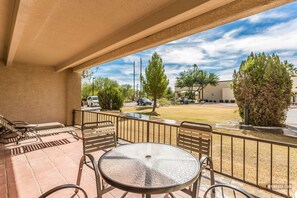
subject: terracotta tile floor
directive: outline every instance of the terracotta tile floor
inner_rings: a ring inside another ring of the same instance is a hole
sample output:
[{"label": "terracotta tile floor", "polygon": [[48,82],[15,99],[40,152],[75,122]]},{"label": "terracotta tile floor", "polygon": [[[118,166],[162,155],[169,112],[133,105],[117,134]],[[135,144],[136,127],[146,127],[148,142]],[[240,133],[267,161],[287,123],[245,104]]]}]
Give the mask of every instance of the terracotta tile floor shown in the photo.
[{"label": "terracotta tile floor", "polygon": [[[55,135],[42,137],[43,143],[41,143],[35,139],[22,140],[19,145],[15,145],[15,143],[4,144],[0,144],[0,198],[34,198],[39,196],[48,190],[58,185],[69,183],[75,183],[77,175],[79,161],[82,154],[82,142],[75,139],[69,134],[62,133]],[[89,197],[96,197],[94,176],[92,170],[85,166],[84,168],[81,185],[87,192]],[[115,198],[120,197],[124,192],[120,190],[116,189],[102,196],[105,198]],[[73,194],[73,190],[63,190],[51,197],[71,197]],[[202,179],[202,190],[200,190],[200,197],[209,185],[209,180]],[[186,197],[185,194],[179,191],[174,193],[177,198]],[[128,198],[141,197],[141,195],[129,193],[126,197]],[[274,197],[267,194],[263,194],[259,197]],[[164,195],[155,195],[151,197],[164,197]],[[99,158],[102,153],[96,153],[95,155]]]}]

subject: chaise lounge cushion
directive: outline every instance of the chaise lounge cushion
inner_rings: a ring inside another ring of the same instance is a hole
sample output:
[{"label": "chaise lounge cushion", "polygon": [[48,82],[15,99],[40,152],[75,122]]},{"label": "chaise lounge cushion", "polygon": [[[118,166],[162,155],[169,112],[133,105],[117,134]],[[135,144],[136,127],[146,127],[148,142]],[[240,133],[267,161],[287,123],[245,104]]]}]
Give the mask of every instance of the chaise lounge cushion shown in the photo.
[{"label": "chaise lounge cushion", "polygon": [[36,130],[44,130],[56,128],[61,128],[65,127],[65,125],[61,123],[57,122],[53,122],[49,123],[35,124],[38,126],[32,127]]}]

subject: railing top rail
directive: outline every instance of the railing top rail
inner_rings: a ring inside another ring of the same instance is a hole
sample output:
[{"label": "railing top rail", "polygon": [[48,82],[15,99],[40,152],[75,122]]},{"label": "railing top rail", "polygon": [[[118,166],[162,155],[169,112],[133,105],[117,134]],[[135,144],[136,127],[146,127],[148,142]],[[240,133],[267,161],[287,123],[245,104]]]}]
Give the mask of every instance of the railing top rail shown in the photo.
[{"label": "railing top rail", "polygon": [[[271,144],[288,147],[297,148],[297,144],[288,143],[271,140],[267,140],[253,137],[249,137],[238,135],[225,133],[223,132],[213,131],[212,133],[214,134],[236,138],[254,141],[262,143],[266,143]],[[135,120],[152,123],[159,124],[167,126],[177,127],[181,126],[178,124],[170,123],[166,123],[155,120],[147,120],[129,116],[123,115],[117,115],[113,113],[101,112],[97,112],[89,110],[77,110],[75,109],[74,111],[82,112],[86,112],[90,113],[99,114],[117,117],[122,118]]]}]

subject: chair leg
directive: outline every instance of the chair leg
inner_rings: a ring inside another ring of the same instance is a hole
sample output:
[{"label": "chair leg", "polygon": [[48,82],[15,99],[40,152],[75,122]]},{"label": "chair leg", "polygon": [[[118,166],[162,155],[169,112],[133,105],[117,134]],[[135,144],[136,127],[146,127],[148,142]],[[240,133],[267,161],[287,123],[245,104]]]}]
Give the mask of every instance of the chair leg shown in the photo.
[{"label": "chair leg", "polygon": [[213,162],[211,158],[209,156],[208,159],[210,171],[211,185],[214,185],[215,184],[214,175]]},{"label": "chair leg", "polygon": [[[83,167],[85,158],[85,156],[82,156],[79,164],[79,168],[77,178],[76,185],[80,186],[81,179]],[[77,193],[78,191],[76,188],[75,192]]]},{"label": "chair leg", "polygon": [[[83,166],[86,162],[86,158],[89,158],[92,165],[92,170],[94,170],[96,182],[96,184],[97,198],[102,198],[102,194],[101,185],[100,177],[98,168],[95,162],[94,157],[90,154],[86,154],[82,156],[80,161],[78,173],[76,185],[80,185],[82,175],[83,167]],[[77,193],[78,191],[79,190],[74,191]]]}]

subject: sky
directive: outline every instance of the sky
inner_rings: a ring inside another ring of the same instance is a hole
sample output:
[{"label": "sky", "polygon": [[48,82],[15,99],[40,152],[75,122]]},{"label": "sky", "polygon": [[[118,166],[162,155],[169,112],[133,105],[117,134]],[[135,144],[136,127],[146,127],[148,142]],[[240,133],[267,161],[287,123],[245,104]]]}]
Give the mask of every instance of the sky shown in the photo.
[{"label": "sky", "polygon": [[135,60],[136,68],[136,84],[139,84],[139,73],[140,57],[142,61],[143,74],[153,53],[157,52],[163,60],[166,75],[169,80],[169,84],[173,89],[176,79],[180,72],[192,68],[193,64],[197,64],[200,69],[217,74],[220,80],[231,80],[234,69],[238,69],[242,61],[246,59],[251,52],[257,53],[264,52],[270,54],[275,53],[280,56],[281,60],[287,60],[297,67],[297,1],[277,8],[214,28],[177,40],[140,52],[110,62],[91,68],[95,72],[94,77],[107,77],[116,81],[120,84],[133,84],[133,63]]}]

